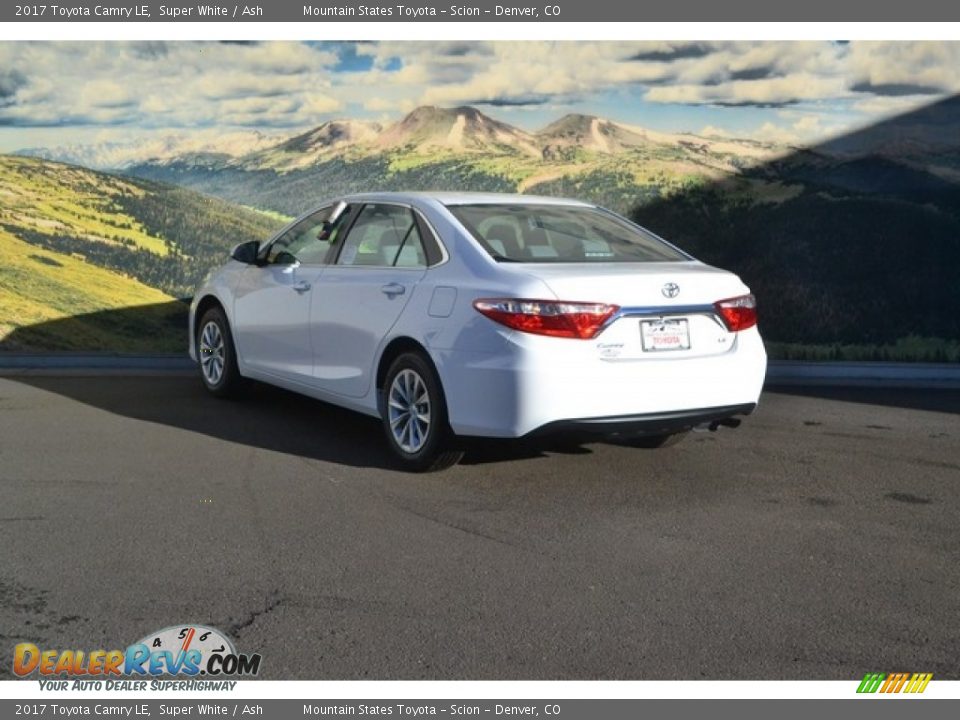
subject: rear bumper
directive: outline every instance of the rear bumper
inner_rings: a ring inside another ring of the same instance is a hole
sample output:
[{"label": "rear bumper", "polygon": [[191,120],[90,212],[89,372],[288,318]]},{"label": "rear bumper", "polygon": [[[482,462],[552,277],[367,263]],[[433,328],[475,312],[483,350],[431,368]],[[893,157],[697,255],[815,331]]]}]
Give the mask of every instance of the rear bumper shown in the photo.
[{"label": "rear bumper", "polygon": [[446,397],[450,426],[459,435],[514,438],[556,427],[579,428],[599,433],[640,432],[651,434],[678,431],[751,411],[759,399],[766,368],[766,355],[759,335],[754,327],[738,334],[729,351],[714,356],[693,358],[668,357],[621,362],[602,359],[600,344],[519,334],[507,336],[499,353],[454,352],[438,353],[437,364]]},{"label": "rear bumper", "polygon": [[739,405],[611,417],[582,418],[554,421],[534,430],[530,435],[539,435],[571,432],[581,434],[612,435],[620,434],[641,435],[661,435],[687,431],[699,426],[707,425],[738,416],[751,414],[756,409],[756,403],[744,403]]}]

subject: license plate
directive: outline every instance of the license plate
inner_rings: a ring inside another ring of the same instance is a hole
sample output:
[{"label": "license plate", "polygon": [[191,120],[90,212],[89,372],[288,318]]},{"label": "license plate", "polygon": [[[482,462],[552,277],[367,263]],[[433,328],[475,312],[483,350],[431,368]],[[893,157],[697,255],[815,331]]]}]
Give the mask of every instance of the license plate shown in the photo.
[{"label": "license plate", "polygon": [[665,319],[663,320],[653,320],[641,321],[641,331],[642,347],[645,352],[681,350],[690,349],[690,343],[688,327],[688,321],[684,319]]}]

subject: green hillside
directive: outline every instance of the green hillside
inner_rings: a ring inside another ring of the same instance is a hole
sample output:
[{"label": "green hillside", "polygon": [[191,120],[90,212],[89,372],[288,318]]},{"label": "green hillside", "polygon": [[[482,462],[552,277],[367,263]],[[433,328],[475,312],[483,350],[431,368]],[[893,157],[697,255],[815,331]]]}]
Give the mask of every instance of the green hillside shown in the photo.
[{"label": "green hillside", "polygon": [[394,152],[359,158],[338,157],[307,167],[285,171],[234,166],[209,167],[179,162],[138,166],[127,170],[134,176],[180,185],[236,203],[277,211],[286,215],[298,215],[330,197],[353,192],[443,190],[514,192],[574,197],[593,201],[620,212],[628,212],[639,198],[662,197],[721,179],[735,177],[733,167],[723,167],[719,158],[677,160],[664,152],[629,151],[615,156],[587,153],[575,157],[546,162],[512,154],[482,155],[448,152]]},{"label": "green hillside", "polygon": [[[21,241],[5,230],[0,230],[0,348],[8,351],[49,350],[143,352],[179,352],[184,348],[183,321],[185,306],[164,293],[133,279],[91,264],[79,258],[49,251]],[[99,315],[116,314],[111,322],[98,322]],[[122,314],[137,318],[135,322],[118,321]],[[66,318],[75,318],[79,312],[87,315],[72,322],[62,322]]]},{"label": "green hillside", "polygon": [[0,156],[0,348],[7,350],[51,349],[64,350],[107,350],[124,352],[183,351],[185,305],[173,299],[188,296],[209,268],[224,260],[228,247],[248,239],[265,237],[280,224],[281,220],[169,185],[120,177],[63,164],[22,157]]}]

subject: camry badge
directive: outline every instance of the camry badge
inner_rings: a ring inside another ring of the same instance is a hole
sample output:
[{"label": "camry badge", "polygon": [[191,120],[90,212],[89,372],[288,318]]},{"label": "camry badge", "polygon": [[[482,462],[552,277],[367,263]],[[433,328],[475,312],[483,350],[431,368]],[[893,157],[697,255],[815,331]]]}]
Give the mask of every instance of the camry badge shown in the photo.
[{"label": "camry badge", "polygon": [[679,287],[676,283],[670,282],[664,285],[661,290],[662,294],[666,297],[671,299],[677,297],[680,291]]}]

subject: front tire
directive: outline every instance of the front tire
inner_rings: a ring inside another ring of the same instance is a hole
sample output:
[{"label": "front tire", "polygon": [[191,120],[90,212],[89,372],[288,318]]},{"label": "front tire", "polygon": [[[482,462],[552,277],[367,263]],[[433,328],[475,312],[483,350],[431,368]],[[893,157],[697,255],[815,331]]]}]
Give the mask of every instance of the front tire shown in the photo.
[{"label": "front tire", "polygon": [[229,326],[223,310],[217,306],[204,312],[198,325],[196,343],[201,379],[209,392],[220,397],[234,396],[243,382],[237,365],[235,348]]},{"label": "front tire", "polygon": [[382,421],[388,445],[403,468],[414,472],[430,472],[445,469],[459,462],[464,452],[452,445],[454,437],[449,427],[445,400],[439,379],[431,363],[422,354],[410,352],[400,355],[391,364],[386,375],[383,388]]}]

